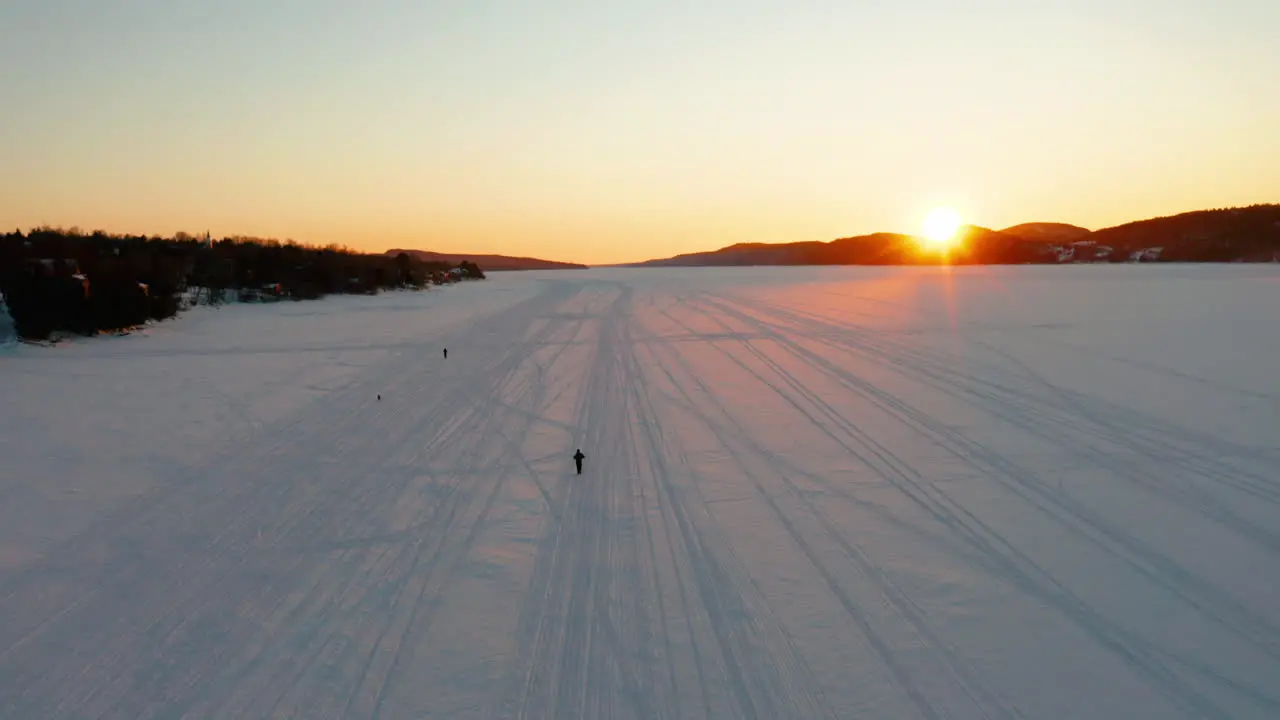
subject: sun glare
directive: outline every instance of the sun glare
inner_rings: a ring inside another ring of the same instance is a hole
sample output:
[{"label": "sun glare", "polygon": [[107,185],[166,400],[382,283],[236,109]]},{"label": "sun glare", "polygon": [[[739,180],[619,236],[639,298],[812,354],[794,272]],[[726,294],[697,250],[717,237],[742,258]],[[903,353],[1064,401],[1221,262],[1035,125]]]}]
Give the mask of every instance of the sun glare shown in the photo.
[{"label": "sun glare", "polygon": [[961,224],[960,216],[955,211],[948,208],[936,208],[929,213],[924,220],[922,228],[924,238],[933,248],[946,249],[955,243]]}]

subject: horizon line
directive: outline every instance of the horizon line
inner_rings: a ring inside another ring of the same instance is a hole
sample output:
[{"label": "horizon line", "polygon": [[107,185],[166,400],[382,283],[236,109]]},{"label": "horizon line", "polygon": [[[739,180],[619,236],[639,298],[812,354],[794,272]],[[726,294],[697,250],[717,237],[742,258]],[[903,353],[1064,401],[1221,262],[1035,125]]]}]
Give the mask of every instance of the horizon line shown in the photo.
[{"label": "horizon line", "polygon": [[[27,228],[25,233],[21,227],[14,228],[16,233],[24,236],[44,230],[89,236],[101,233],[109,237],[140,237],[150,239],[172,240],[181,234],[197,239],[209,238],[212,242],[238,239],[296,245],[304,248],[325,249],[335,246],[352,252],[373,255],[384,255],[393,250],[409,250],[455,256],[487,256],[569,264],[588,267],[616,267],[697,254],[712,253],[739,245],[787,245],[810,242],[823,243],[880,235],[896,235],[911,238],[922,237],[917,233],[882,230],[854,234],[819,240],[746,241],[731,243],[704,250],[694,250],[673,255],[636,260],[604,263],[593,263],[527,255],[506,254],[499,252],[457,252],[434,250],[418,247],[392,246],[380,251],[361,250],[341,242],[315,243],[288,237],[284,238],[240,233],[225,234],[215,238],[209,229],[200,234],[179,230],[167,235],[115,231],[97,228],[87,231],[77,225],[65,226],[44,223]],[[1010,229],[1030,225],[1060,225],[1081,229],[1091,234],[1128,225],[1207,212],[1218,212],[1278,206],[1280,202],[1257,202],[1248,204],[1196,209],[1138,219],[1097,228],[1060,221],[1029,221],[1017,223],[998,229],[970,222],[962,223],[961,228],[1000,233]]]}]

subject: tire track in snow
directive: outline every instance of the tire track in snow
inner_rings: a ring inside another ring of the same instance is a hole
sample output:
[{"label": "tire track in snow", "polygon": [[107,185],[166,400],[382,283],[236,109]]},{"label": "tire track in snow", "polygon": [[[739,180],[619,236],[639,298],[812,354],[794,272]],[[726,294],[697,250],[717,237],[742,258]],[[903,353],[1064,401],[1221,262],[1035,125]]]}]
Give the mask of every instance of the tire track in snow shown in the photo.
[{"label": "tire track in snow", "polygon": [[[954,524],[954,517],[946,507],[932,504],[930,494],[919,495],[918,491],[928,487],[926,481],[894,454],[846,421],[839,428],[863,444],[877,462],[898,466],[899,473],[896,479],[892,473],[884,475],[895,488],[914,501],[923,505],[937,520],[950,526]],[[828,429],[822,420],[800,406],[792,397],[727,351],[720,349],[724,354],[763,384],[772,389],[784,400],[805,417],[814,425],[853,456],[862,460],[875,470],[884,471],[875,461],[871,461],[856,448],[847,444],[845,440]],[[802,395],[810,402],[816,402],[820,408],[825,405],[789,374],[782,372],[780,376],[792,391]],[[930,716],[934,714],[932,707],[917,690],[908,690],[909,694],[916,699],[923,715]],[[903,670],[898,670],[893,673],[905,690],[910,687],[910,674]],[[882,649],[881,658],[890,658],[886,644],[879,640],[878,635],[872,635],[872,646]],[[860,614],[845,597],[838,587],[832,586],[832,590],[841,597],[848,612]],[[752,447],[766,465],[770,463],[770,454],[756,443]],[[726,447],[732,447],[729,439],[733,434],[719,434]],[[798,543],[807,548],[807,543],[791,528],[793,537]],[[844,422],[833,410],[828,413],[828,421],[834,419],[839,423]],[[838,487],[824,481],[822,485],[830,490],[837,491]],[[860,622],[859,626],[866,632],[870,632],[869,623]],[[745,453],[731,450],[730,455],[736,458]],[[708,427],[717,427],[717,422],[707,419]],[[744,472],[750,474],[750,467],[739,463]],[[770,500],[771,507],[781,515],[781,510]],[[768,498],[768,493],[762,487],[758,487],[760,493]],[[704,394],[714,397],[709,389],[703,387]],[[795,488],[795,493],[803,499],[803,493]],[[820,516],[821,512],[811,506],[814,513]],[[972,699],[976,694],[965,688]],[[831,582],[829,572],[822,573]],[[738,433],[743,433],[744,429],[737,426]],[[690,398],[690,407],[697,406]],[[931,631],[925,630],[926,635],[932,635]],[[818,562],[816,558],[810,557],[813,562]],[[778,470],[780,475],[786,470]],[[794,486],[783,478],[788,485]],[[917,479],[913,483],[912,475]],[[916,628],[919,633],[923,628]],[[961,677],[971,674],[966,672]],[[984,690],[977,694],[985,694]],[[753,354],[755,349],[749,349]],[[891,662],[891,658],[884,661]]]},{"label": "tire track in snow", "polygon": [[[342,648],[342,643],[338,642],[338,646],[334,646],[334,643],[326,641],[323,647],[321,646],[320,651],[338,652],[332,649],[335,647]],[[449,432],[456,432],[462,428],[456,426],[458,425],[453,425],[453,427],[449,428]],[[293,683],[286,683],[282,686],[286,688],[292,687]],[[456,506],[454,506],[452,510],[456,510]],[[276,687],[280,687],[280,685],[276,685]]]},{"label": "tire track in snow", "polygon": [[[676,542],[690,558],[689,565],[731,682],[736,691],[739,717],[788,717],[803,718],[833,715],[807,663],[745,568],[735,559],[732,547],[726,543],[718,552],[707,547],[714,542],[695,522],[670,479],[669,458],[675,458],[688,465],[685,453],[659,430],[658,415],[642,385],[644,374],[634,353],[629,359],[632,397],[643,413],[638,425],[647,441],[649,460],[659,490],[666,502],[659,506],[669,514],[668,529],[673,525],[678,533]],[[743,616],[749,627],[725,622]],[[732,561],[732,570],[718,559],[719,554]],[[763,625],[763,631],[754,631],[753,625]],[[708,514],[704,522],[715,522]],[[627,345],[638,347],[634,340]],[[739,657],[749,660],[740,664]]]},{"label": "tire track in snow", "polygon": [[[896,686],[906,695],[923,718],[941,718],[935,705],[918,685],[911,672],[897,660],[891,646],[818,555],[790,517],[785,513],[761,482],[754,464],[745,462],[742,457],[750,456],[767,465],[773,464],[768,452],[748,439],[747,431],[699,378],[696,372],[677,355],[673,353],[674,358],[696,389],[714,406],[719,419],[712,418],[701,405],[683,390],[680,382],[666,370],[672,382],[686,401],[686,407],[716,437],[740,471],[751,483],[758,496],[764,500],[780,524],[824,582],[827,588],[853,622]],[[978,691],[966,689],[970,696],[981,695],[991,696],[991,692],[984,688]],[[799,497],[804,495],[793,484],[787,484]],[[933,633],[917,627],[917,632],[926,636]],[[669,321],[684,326],[680,321],[668,315]],[[822,514],[810,504],[810,510],[816,515]],[[973,673],[957,673],[962,678]]]},{"label": "tire track in snow", "polygon": [[[343,716],[378,717],[383,711],[396,669],[401,665],[405,648],[419,644],[413,640],[428,633],[441,599],[472,548],[510,472],[504,469],[495,477],[477,516],[470,517],[471,509],[454,506],[437,531],[434,544],[423,543],[411,562],[413,568],[407,577],[416,577],[417,594],[411,602],[405,600],[414,590],[406,585],[398,586],[392,608],[393,616],[389,617],[362,663],[358,678],[344,705]],[[470,403],[483,411],[472,424],[457,427],[457,435],[471,439],[469,449],[462,454],[470,459],[461,470],[464,476],[502,460],[507,449],[491,460],[480,461],[485,454],[479,444],[491,436],[502,432],[501,416],[511,415],[522,420],[525,433],[533,424],[531,415],[507,412],[509,406],[498,399],[516,396],[518,405],[539,387],[508,375],[477,396],[486,399],[480,404]],[[525,350],[517,343],[508,356],[512,374],[526,360]],[[461,522],[466,530],[456,547],[449,543],[463,528],[454,527]],[[527,347],[543,342],[536,338],[522,344]],[[472,495],[481,497],[483,488],[477,487]],[[467,521],[459,520],[459,512],[468,513]]]},{"label": "tire track in snow", "polygon": [[[1045,513],[1066,512],[1070,518],[1058,517],[1072,532],[1091,531],[1089,538],[1117,558],[1129,564],[1132,569],[1165,589],[1260,652],[1280,661],[1280,628],[1210,583],[1197,576],[1148,544],[1121,530],[1078,501],[1050,490],[1044,483],[1028,481],[1036,475],[1030,470],[972,441],[924,413],[912,408],[789,340],[784,341],[784,349],[810,366],[816,366],[838,382],[895,415],[922,434],[933,438],[958,459],[980,471],[1032,491],[1035,497],[1021,496]],[[814,395],[810,400],[823,407],[827,416],[846,429],[853,426]],[[1084,454],[1104,467],[1110,467],[1107,456],[1093,448]],[[1035,427],[1030,419],[1019,416],[1005,419],[1018,427]],[[942,387],[936,387],[940,392],[952,392]],[[1150,483],[1160,482],[1153,474]]]},{"label": "tire track in snow", "polygon": [[[986,473],[1074,533],[1094,543],[1104,542],[1094,531],[1134,552],[1146,552],[1147,559],[1159,555],[1135,539],[1108,527],[1088,509],[1069,499],[1056,497],[1026,479],[1030,472],[936,421],[897,398],[836,367],[779,332],[756,321],[758,331],[772,333],[772,341],[810,366],[824,371],[924,435],[935,439],[958,459]],[[1227,714],[1206,696],[1180,680],[1161,659],[1172,654],[1117,624],[1070,592],[1043,569],[1001,538],[1001,542],[1048,581],[1035,583],[1037,594],[1055,593],[1053,605],[1150,681],[1155,688],[1177,705],[1201,716],[1223,717]],[[934,488],[930,500],[944,499],[933,512],[935,518],[952,526],[958,513],[975,523],[978,519]],[[823,410],[826,420],[851,435],[857,435],[856,428],[814,394],[807,392],[807,400]],[[1167,562],[1163,570],[1174,573],[1174,579],[1162,581],[1164,586],[1178,590],[1178,596],[1188,599],[1182,582],[1190,582]],[[1246,696],[1267,706],[1280,707],[1277,700],[1252,687]],[[1217,597],[1212,601],[1232,606],[1235,602],[1211,586],[1197,584],[1197,588]],[[1259,647],[1247,630],[1229,627],[1240,639]],[[1137,571],[1159,582],[1154,569],[1144,565],[1133,565]],[[1211,619],[1221,620],[1233,617],[1228,612],[1211,613]],[[918,490],[928,487],[922,477],[914,484]],[[1240,607],[1248,620],[1257,616]],[[1130,555],[1119,554],[1118,558],[1134,562]],[[791,388],[799,388],[799,383],[791,376]],[[845,446],[854,456],[859,454],[855,448]],[[979,523],[985,532],[995,535],[988,527]],[[1268,652],[1270,640],[1260,648]],[[789,377],[779,366],[780,377]],[[919,503],[919,495],[907,495]],[[1192,602],[1192,607],[1203,610],[1202,606]],[[1113,546],[1102,546],[1115,554]],[[816,426],[823,422],[811,417]]]},{"label": "tire track in snow", "polygon": [[[1224,464],[1220,456],[1260,457],[1254,449],[1225,441],[1076,392],[1070,392],[1052,385],[1019,360],[978,339],[973,342],[1013,364],[1025,380],[1048,391],[1048,397],[1036,395],[1025,383],[1011,388],[981,376],[957,371],[955,362],[875,332],[855,330],[799,310],[786,311],[745,300],[741,304],[761,314],[782,318],[784,331],[799,329],[804,338],[893,367],[905,376],[962,401],[971,402],[1009,421],[1008,412],[1019,412],[1017,422],[1043,426],[1042,438],[1076,451],[1088,438],[1105,444],[1091,449],[1114,456],[1116,448],[1139,449],[1150,464],[1169,465],[1175,459],[1183,477],[1192,471],[1201,478],[1272,503],[1280,502],[1280,486],[1271,478]],[[1235,515],[1224,517],[1210,515],[1210,519],[1219,520],[1224,527],[1240,530],[1243,524],[1251,537],[1269,547],[1274,547],[1278,537]],[[1200,504],[1174,501],[1194,512],[1215,501],[1212,496],[1202,493],[1194,497]],[[1148,474],[1137,481],[1159,498],[1165,488]],[[1143,470],[1146,463],[1130,464],[1116,474],[1125,477]],[[993,375],[1008,375],[1008,368],[991,365],[988,372]],[[1052,431],[1066,431],[1078,434],[1074,442]],[[1201,445],[1210,448],[1210,452],[1196,451]]]},{"label": "tire track in snow", "polygon": [[[498,398],[510,398],[515,393],[499,388],[490,393],[491,412],[482,426],[471,430],[469,435],[476,446],[496,435],[503,440],[502,452],[493,461],[500,462],[509,459],[521,460],[520,451],[525,438],[534,425],[535,415],[514,413],[510,407],[499,403]],[[448,587],[449,581],[472,548],[510,473],[504,470],[489,492],[479,516],[469,524],[469,530],[448,571],[445,579],[426,601],[427,611],[418,633],[425,634],[434,618],[439,599]],[[529,383],[515,405],[539,406],[545,391],[543,380],[543,368],[538,366],[537,382]],[[396,653],[372,704],[374,718],[380,717],[385,703],[385,694],[391,674],[400,658],[400,650],[406,643],[397,645]],[[493,422],[499,410],[508,415],[517,415],[522,421],[516,434],[506,432],[502,423]],[[522,365],[536,355],[526,352],[531,348],[547,344],[550,340],[535,339],[524,343],[524,347],[516,350],[514,355]],[[552,364],[574,340],[580,332],[583,324],[581,319],[571,326],[572,334],[569,340],[558,344],[547,364]],[[414,617],[423,604],[431,574],[429,572],[405,631],[405,637],[416,628]],[[531,478],[543,494],[549,512],[556,512],[547,490],[538,481],[536,471],[521,461],[521,465],[530,472]],[[481,449],[474,446],[470,454],[472,461],[467,469],[473,470]],[[447,524],[442,533],[449,534],[449,528]],[[349,703],[344,715],[352,709]],[[360,682],[364,683],[364,672]]]},{"label": "tire track in snow", "polygon": [[[542,541],[521,619],[522,652],[510,674],[513,686],[502,708],[507,717],[683,716],[694,711],[681,693],[674,647],[689,647],[704,716],[717,717],[726,699],[733,705],[723,710],[737,717],[815,717],[831,714],[821,710],[813,680],[784,639],[785,633],[739,566],[732,573],[716,556],[733,551],[725,545],[714,551],[700,521],[695,521],[667,477],[664,455],[675,451],[654,433],[657,418],[640,387],[644,377],[635,359],[631,333],[635,300],[622,288],[609,309],[601,314],[598,341],[577,414],[588,438],[583,444],[614,467],[636,468],[635,479],[629,473],[601,476],[592,470],[568,487],[559,524],[549,528]],[[655,540],[668,549],[675,588],[683,603],[688,645],[673,643],[661,598],[663,566]],[[656,504],[665,531],[658,536],[647,515],[649,502]],[[708,633],[715,655],[703,658],[702,632]],[[649,609],[658,606],[656,625]],[[658,649],[667,657],[662,667]],[[648,501],[650,485],[657,493]]]},{"label": "tire track in snow", "polygon": [[[926,618],[922,609],[882,571],[833,523],[828,515],[790,477],[791,469],[780,464],[773,455],[753,438],[747,428],[739,424],[727,408],[718,402],[708,388],[702,387],[704,394],[711,398],[723,422],[731,426],[732,433],[716,433],[744,475],[752,477],[758,492],[773,511],[782,526],[820,574],[828,586],[883,658],[891,658],[893,653],[863,614],[797,527],[758,479],[757,467],[770,467],[776,476],[839,547],[855,567],[857,574],[875,586],[883,601],[904,624],[908,624],[923,643],[938,654],[956,683],[967,695],[975,707],[989,717],[992,708],[1003,718],[1025,717],[1018,709],[978,679],[976,671],[962,658],[957,648],[941,638]],[[909,680],[910,675],[904,668],[892,671],[925,717],[938,717],[931,702]],[[709,427],[721,426],[719,422],[700,413]]]},{"label": "tire track in snow", "polygon": [[[631,555],[630,564],[638,562],[632,549],[619,547],[618,536],[634,511],[619,490],[620,478],[602,479],[590,471],[582,478],[568,480],[558,516],[541,542],[520,623],[523,648],[513,677],[521,677],[516,697],[504,706],[518,717],[592,717],[605,710],[648,718],[653,685],[645,659],[648,631],[642,613],[615,621],[611,611],[625,605],[627,596],[644,596],[644,590],[637,586],[614,588],[615,582],[636,580],[636,568],[620,567],[619,549]],[[620,291],[607,312],[595,320],[597,339],[585,387],[580,394],[575,423],[586,433],[582,446],[592,449],[593,456],[608,458],[616,455],[616,439],[625,432],[612,410],[612,388],[616,383],[616,353],[612,340],[613,324],[621,318],[630,296]],[[633,633],[641,648],[628,650],[623,645],[623,633]],[[640,662],[630,662],[627,655],[641,655]],[[612,706],[622,700],[623,707]]]},{"label": "tire track in snow", "polygon": [[[169,652],[180,666],[151,679],[121,675],[146,664],[147,623],[156,628],[181,611],[189,615],[158,637],[172,647],[176,636],[243,625],[233,610],[269,612],[280,604],[265,603],[261,595],[274,591],[283,597],[285,585],[273,586],[267,577],[250,589],[233,578],[254,566],[253,557],[316,544],[336,530],[355,528],[367,510],[384,511],[404,486],[377,484],[380,473],[395,474],[385,460],[422,441],[415,435],[425,422],[440,421],[466,392],[448,384],[433,387],[438,402],[414,408],[395,400],[422,393],[420,358],[393,358],[373,371],[386,398],[381,404],[368,403],[369,385],[359,382],[306,410],[328,407],[333,412],[312,414],[279,426],[263,441],[225,454],[219,463],[206,469],[206,482],[175,484],[114,516],[114,521],[128,520],[123,531],[99,524],[57,552],[74,570],[79,556],[105,539],[136,538],[119,549],[108,549],[99,571],[87,566],[73,577],[81,599],[55,610],[16,637],[11,631],[21,626],[8,620],[3,627],[10,639],[0,666],[9,665],[3,684],[22,690],[5,693],[6,717],[56,717],[62,712],[139,716],[139,692],[149,692],[142,701],[154,712],[183,705],[197,686],[221,685],[213,676],[227,675],[219,648],[230,649],[230,641],[214,641],[205,658]],[[332,463],[312,456],[304,464],[310,477],[275,477],[250,463],[249,457],[269,469],[298,469],[299,454],[322,446],[327,438],[345,435],[346,452],[363,444],[383,454],[363,475],[350,476],[347,469],[371,456],[355,455]],[[34,569],[1,600],[0,609],[41,612],[31,596],[46,587],[50,565]],[[180,533],[203,546],[200,552],[164,558],[128,554],[129,546],[157,548],[156,538]],[[312,632],[325,632],[323,623],[343,622],[342,585],[330,587],[329,604],[303,603],[296,608],[324,613]],[[501,366],[513,369],[523,360],[517,345],[509,356],[490,363],[457,364],[455,373],[502,378]],[[83,661],[57,651],[39,652],[51,630],[93,648]],[[517,313],[492,327],[498,334],[526,323]],[[352,432],[370,424],[388,436],[382,441]],[[303,563],[315,564],[324,560],[296,557],[285,567],[291,575]],[[343,645],[327,643],[319,649],[341,657]],[[76,669],[79,678],[73,683],[58,668]],[[240,479],[238,488],[213,479]],[[303,617],[287,617],[285,625],[302,623]],[[242,482],[257,469],[260,479]],[[357,575],[345,579],[349,583],[367,579]],[[93,622],[100,617],[117,618],[106,623]],[[39,636],[36,647],[23,639]],[[445,497],[459,503],[461,493]],[[199,532],[181,527],[194,523]]]}]

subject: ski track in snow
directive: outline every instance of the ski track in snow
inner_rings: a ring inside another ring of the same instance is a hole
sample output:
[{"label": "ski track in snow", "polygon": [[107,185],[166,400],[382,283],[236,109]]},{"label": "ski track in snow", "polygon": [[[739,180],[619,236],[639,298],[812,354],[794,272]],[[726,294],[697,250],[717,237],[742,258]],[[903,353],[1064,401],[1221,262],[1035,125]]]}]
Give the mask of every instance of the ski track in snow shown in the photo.
[{"label": "ski track in snow", "polygon": [[[239,432],[199,466],[175,471],[29,563],[0,575],[0,718],[986,718],[1280,718],[1280,446],[1251,443],[1061,379],[1035,359],[1064,348],[1044,327],[1011,341],[995,320],[959,321],[887,294],[813,304],[817,289],[651,280],[651,275],[615,271],[494,280],[538,284],[532,298],[384,349],[349,380],[268,423],[253,423],[242,401],[227,400]],[[1225,402],[1246,403],[1279,429],[1276,388],[1245,388],[1168,369],[1169,394],[1187,383]],[[1101,373],[1157,372],[1149,361],[1093,357]],[[207,351],[243,355],[288,353],[285,345]],[[587,455],[584,476],[573,476],[570,455],[579,446]],[[309,338],[298,351],[358,347]]]}]

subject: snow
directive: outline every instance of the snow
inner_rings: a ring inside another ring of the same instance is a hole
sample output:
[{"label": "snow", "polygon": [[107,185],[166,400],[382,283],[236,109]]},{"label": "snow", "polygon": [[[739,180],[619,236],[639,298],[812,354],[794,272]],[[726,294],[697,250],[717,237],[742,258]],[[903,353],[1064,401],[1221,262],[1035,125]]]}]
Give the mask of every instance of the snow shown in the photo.
[{"label": "snow", "polygon": [[2,296],[0,296],[0,349],[17,342],[17,339],[13,323],[6,304]]},{"label": "snow", "polygon": [[[439,291],[197,310],[133,335],[0,350],[0,717],[703,718],[1272,718],[1280,716],[1280,388],[1273,359],[1280,350],[1280,273],[1272,266],[1100,266],[1003,268],[732,268],[509,273]],[[585,451],[585,475],[574,477],[571,454]]]}]

